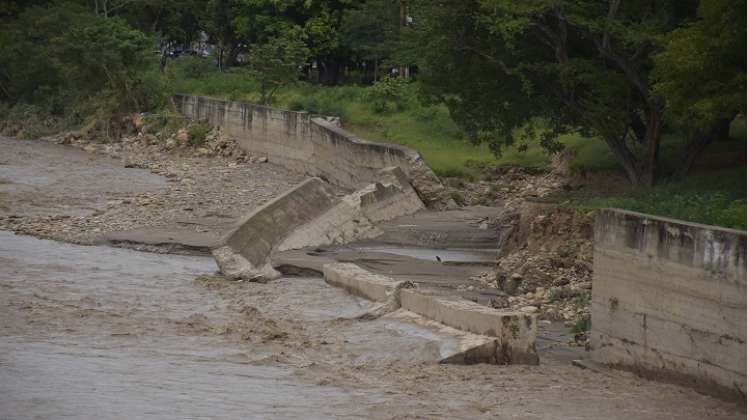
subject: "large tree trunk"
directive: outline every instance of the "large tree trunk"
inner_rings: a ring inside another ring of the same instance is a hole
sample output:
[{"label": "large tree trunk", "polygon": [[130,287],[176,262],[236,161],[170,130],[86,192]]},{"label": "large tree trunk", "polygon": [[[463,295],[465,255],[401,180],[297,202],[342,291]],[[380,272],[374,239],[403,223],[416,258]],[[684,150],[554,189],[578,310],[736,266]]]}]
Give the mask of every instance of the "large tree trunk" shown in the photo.
[{"label": "large tree trunk", "polygon": [[235,66],[237,63],[239,53],[240,54],[241,50],[242,49],[237,46],[232,46],[229,51],[229,53],[226,57],[225,63],[224,64],[224,68],[229,68]]},{"label": "large tree trunk", "polygon": [[646,187],[654,185],[657,179],[659,152],[661,137],[661,133],[663,122],[661,112],[657,110],[647,112],[646,116],[645,133],[642,139],[636,136],[636,140],[642,144],[643,149],[640,155],[635,154],[631,149],[626,142],[626,137],[611,135],[605,136],[605,140],[613,154],[617,157],[623,168],[627,177],[633,185]]},{"label": "large tree trunk", "polygon": [[717,135],[716,140],[726,140],[730,138],[731,132],[730,134],[731,125],[735,118],[734,116],[730,118],[725,118],[718,122],[717,127]]},{"label": "large tree trunk", "polygon": [[639,185],[648,186],[652,186],[656,181],[658,166],[661,132],[663,122],[661,113],[657,110],[649,111],[644,145],[645,146],[644,157],[642,161],[641,174],[639,181]]},{"label": "large tree trunk", "polygon": [[689,139],[685,151],[681,165],[675,173],[679,176],[685,176],[691,171],[696,161],[707,149],[709,145],[715,141],[728,138],[731,124],[735,117],[720,119],[712,128],[703,132],[695,132]]}]

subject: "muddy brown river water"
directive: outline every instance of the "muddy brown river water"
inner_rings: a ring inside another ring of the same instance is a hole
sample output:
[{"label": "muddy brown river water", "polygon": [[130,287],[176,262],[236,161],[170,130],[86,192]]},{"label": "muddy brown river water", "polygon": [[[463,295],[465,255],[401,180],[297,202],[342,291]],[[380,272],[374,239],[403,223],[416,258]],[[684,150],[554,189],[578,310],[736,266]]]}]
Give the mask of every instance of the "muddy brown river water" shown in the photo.
[{"label": "muddy brown river water", "polygon": [[[211,258],[144,253],[125,249],[71,245],[0,231],[0,419],[158,419],[415,418],[595,419],[746,419],[746,410],[681,387],[648,381],[623,373],[595,373],[557,362],[535,366],[440,365],[435,362],[454,344],[450,338],[410,323],[387,319],[366,322],[349,319],[367,310],[369,304],[315,278],[286,278],[266,284],[228,282],[212,275],[216,268]],[[76,171],[118,173],[125,170],[108,159],[94,155],[83,158],[76,151],[74,161],[56,164],[54,177],[67,179],[65,194],[79,197],[71,208],[87,210],[106,197],[108,177],[85,176]],[[37,152],[32,142],[2,154],[1,163],[36,158],[35,165],[45,167],[54,154]],[[34,193],[55,195],[56,188],[39,188],[28,194],[15,187],[32,210],[55,212],[54,197],[34,197]],[[1,177],[16,184],[44,184],[41,173],[6,170]],[[161,188],[160,180],[148,178],[146,188]]]}]

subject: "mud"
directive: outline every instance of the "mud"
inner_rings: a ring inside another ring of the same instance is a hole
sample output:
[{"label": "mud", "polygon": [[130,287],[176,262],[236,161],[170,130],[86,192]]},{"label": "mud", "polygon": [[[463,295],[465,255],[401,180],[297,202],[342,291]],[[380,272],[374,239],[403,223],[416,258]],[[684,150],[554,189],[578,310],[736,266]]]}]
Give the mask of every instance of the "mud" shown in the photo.
[{"label": "mud", "polygon": [[[0,232],[0,419],[201,418],[481,418],[554,419],[741,419],[747,415],[744,409],[677,386],[655,383],[625,373],[583,371],[558,358],[540,366],[454,366],[435,363],[451,344],[449,338],[422,327],[392,319],[363,322],[349,319],[367,311],[369,304],[315,278],[286,278],[266,284],[230,282],[216,275],[212,258],[155,254],[115,248],[72,245]],[[26,175],[13,171],[14,183],[23,182]],[[69,182],[65,188],[85,188],[85,183]]]},{"label": "mud", "polygon": [[24,217],[43,215],[57,215],[72,216],[89,215],[105,204],[108,199],[120,198],[165,187],[166,179],[141,169],[125,169],[123,164],[117,160],[101,156],[96,156],[74,148],[36,141],[27,141],[8,139],[0,137],[0,147],[3,151],[0,161],[0,214]]}]

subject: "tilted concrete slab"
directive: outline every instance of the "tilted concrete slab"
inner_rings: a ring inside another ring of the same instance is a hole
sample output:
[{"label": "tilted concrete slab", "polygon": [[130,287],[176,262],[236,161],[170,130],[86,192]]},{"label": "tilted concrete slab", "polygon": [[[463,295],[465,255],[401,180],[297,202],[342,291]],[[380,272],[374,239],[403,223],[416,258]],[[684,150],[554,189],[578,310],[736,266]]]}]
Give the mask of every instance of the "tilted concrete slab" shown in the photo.
[{"label": "tilted concrete slab", "polygon": [[260,278],[271,279],[279,277],[280,273],[273,268],[270,262],[271,253],[292,231],[322,214],[340,201],[335,190],[319,178],[311,178],[252,212],[245,218],[237,228],[228,234],[221,246],[213,250],[213,254],[223,274],[233,278],[246,278],[251,279]]},{"label": "tilted concrete slab", "polygon": [[493,337],[497,337],[495,350],[493,356],[497,364],[538,364],[539,360],[535,348],[535,340],[537,332],[537,323],[536,316],[519,312],[504,312],[465,300],[424,294],[416,290],[400,290],[400,301],[403,308],[419,314],[449,326],[473,333]]},{"label": "tilted concrete slab", "polygon": [[463,300],[428,294],[418,290],[403,287],[404,281],[398,281],[380,274],[374,274],[354,264],[348,263],[326,264],[323,268],[326,281],[332,285],[344,288],[354,294],[389,305],[389,310],[404,309],[446,326],[487,338],[474,347],[460,352],[456,359],[466,363],[521,364],[538,364],[539,360],[535,348],[535,340],[537,329],[536,316],[515,312],[504,312]]},{"label": "tilted concrete slab", "polygon": [[274,253],[304,247],[346,243],[378,236],[384,233],[375,226],[375,223],[415,212],[423,209],[424,205],[400,168],[392,167],[379,171],[381,182],[376,182],[350,194],[340,197],[335,189],[320,179],[316,178],[309,179],[247,216],[236,229],[229,234],[220,246],[212,251],[222,272],[229,277],[247,279],[271,279],[279,277],[280,273],[272,267],[271,259]]},{"label": "tilted concrete slab", "polygon": [[382,230],[377,227],[377,223],[417,212],[424,209],[423,203],[400,168],[390,167],[379,171],[379,180],[343,197],[338,203],[320,215],[294,231],[278,245],[277,251],[284,251],[309,247],[346,243],[375,238],[383,234]]}]

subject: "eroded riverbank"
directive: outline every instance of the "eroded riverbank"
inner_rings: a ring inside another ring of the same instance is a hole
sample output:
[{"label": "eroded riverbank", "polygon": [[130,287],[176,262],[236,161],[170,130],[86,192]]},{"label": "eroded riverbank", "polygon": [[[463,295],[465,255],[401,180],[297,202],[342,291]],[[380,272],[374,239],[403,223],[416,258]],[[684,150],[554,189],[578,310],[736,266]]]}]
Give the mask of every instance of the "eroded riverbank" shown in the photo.
[{"label": "eroded riverbank", "polygon": [[[145,253],[101,246],[80,246],[0,232],[0,418],[96,418],[473,418],[564,419],[744,419],[741,409],[681,387],[656,383],[625,374],[603,375],[560,363],[537,366],[457,366],[436,364],[449,339],[415,325],[387,319],[366,322],[347,319],[367,310],[369,304],[313,278],[287,278],[266,284],[228,282],[212,275],[216,268],[211,258]],[[103,156],[90,154],[91,160],[69,161],[60,154],[59,179],[78,179],[78,170],[89,171]],[[107,188],[108,178],[94,176],[79,184],[72,182],[65,187]],[[15,183],[30,183],[37,172],[8,171]],[[10,153],[3,156],[4,166],[18,165]],[[55,188],[36,190],[39,200]],[[84,221],[95,217],[95,210],[79,216]],[[35,155],[28,154],[30,166]]]}]

